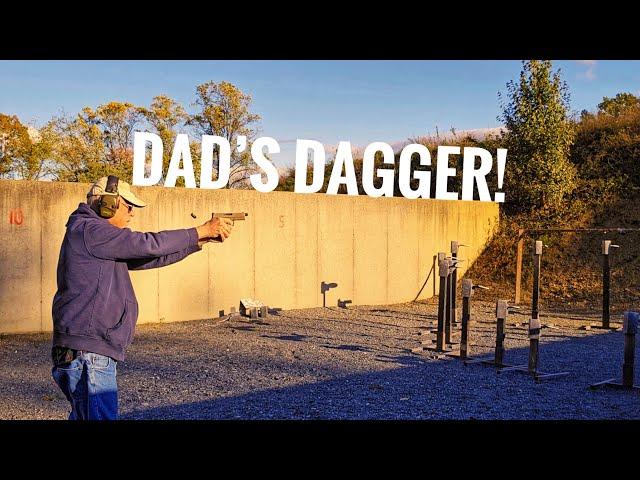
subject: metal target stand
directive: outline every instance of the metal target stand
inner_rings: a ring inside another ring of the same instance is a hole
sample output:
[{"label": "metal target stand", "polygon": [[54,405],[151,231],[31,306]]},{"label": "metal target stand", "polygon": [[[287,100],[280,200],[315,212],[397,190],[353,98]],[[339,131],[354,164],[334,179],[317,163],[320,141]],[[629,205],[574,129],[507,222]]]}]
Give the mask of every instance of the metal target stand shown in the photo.
[{"label": "metal target stand", "polygon": [[619,331],[621,327],[615,326],[611,326],[610,323],[611,274],[610,253],[610,248],[619,248],[619,245],[612,244],[611,240],[603,240],[602,245],[602,320],[601,324],[592,324],[588,327],[583,329],[598,329]]},{"label": "metal target stand", "polygon": [[[452,325],[456,327],[457,321],[457,308],[456,304],[457,290],[457,267],[451,274],[450,290],[451,290],[450,298]],[[464,247],[469,247],[469,245],[461,244],[457,240],[451,241],[451,258],[455,266],[459,263],[465,261],[458,259],[458,252],[459,248]]]},{"label": "metal target stand", "polygon": [[474,285],[471,279],[462,279],[462,296],[463,302],[462,309],[461,328],[460,349],[458,354],[448,353],[447,356],[459,359],[465,361],[470,358],[469,331],[472,322],[471,313],[471,298],[474,289],[488,289],[490,288],[480,285]]},{"label": "metal target stand", "polygon": [[479,363],[492,366],[501,369],[515,366],[504,363],[505,350],[504,341],[506,337],[505,328],[508,313],[509,309],[516,309],[519,307],[509,306],[506,300],[496,300],[496,339],[493,359],[489,357],[470,358],[463,363],[466,365]]},{"label": "metal target stand", "polygon": [[608,387],[627,390],[640,390],[640,386],[634,384],[635,340],[640,319],[640,314],[637,312],[625,312],[624,325],[624,354],[622,378],[622,382],[618,382],[613,378],[591,385],[589,388],[593,390],[604,387]]},{"label": "metal target stand", "polygon": [[509,366],[498,370],[498,373],[510,371],[517,371],[532,375],[536,382],[547,379],[570,375],[569,372],[547,373],[538,371],[539,349],[539,345],[541,329],[541,325],[539,317],[539,289],[540,283],[541,261],[543,246],[542,241],[536,240],[534,247],[534,270],[531,318],[529,324],[529,337],[530,343],[528,365]]},{"label": "metal target stand", "polygon": [[[452,352],[452,345],[459,343],[452,339],[453,324],[455,313],[454,307],[455,285],[453,284],[458,264],[464,261],[457,258],[457,248],[456,249],[456,256],[447,256],[445,252],[438,252],[437,258],[438,262],[439,285],[437,325],[436,330],[429,330],[429,333],[436,333],[435,343],[435,347],[426,345],[430,345],[435,342],[431,339],[423,341],[421,347],[410,349],[414,353],[432,352],[432,358],[442,358]],[[452,242],[452,247],[457,247],[457,242]]]},{"label": "metal target stand", "polygon": [[[448,279],[451,266],[451,259],[446,257],[445,252],[438,252],[438,271],[440,280],[439,285],[439,290],[437,324],[435,347],[431,347],[423,346],[412,349],[412,353],[434,352],[434,356],[438,358],[451,351],[451,347],[448,344],[449,339],[447,333],[451,333],[446,327],[447,319],[451,317],[444,311],[448,309],[449,301],[448,297],[449,285]],[[431,339],[421,343],[432,343]]]}]

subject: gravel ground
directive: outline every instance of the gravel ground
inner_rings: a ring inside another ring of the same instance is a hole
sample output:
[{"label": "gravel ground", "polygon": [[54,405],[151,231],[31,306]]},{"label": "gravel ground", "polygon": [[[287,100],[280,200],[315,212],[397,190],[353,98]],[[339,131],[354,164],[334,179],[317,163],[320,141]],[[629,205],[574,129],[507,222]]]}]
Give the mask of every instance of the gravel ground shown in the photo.
[{"label": "gravel ground", "polygon": [[[528,375],[520,372],[497,372],[489,365],[465,365],[454,357],[436,358],[427,351],[418,354],[411,351],[432,337],[426,328],[435,325],[437,304],[433,301],[393,305],[280,311],[258,321],[236,317],[226,321],[211,320],[139,326],[125,362],[118,364],[120,411],[123,419],[640,419],[640,391],[588,390],[590,384],[621,375],[623,333],[578,329],[598,317],[564,315],[542,316],[544,327],[540,350],[540,370],[552,372],[567,371],[570,375],[537,383]],[[49,375],[50,334],[0,335],[0,419],[65,419],[68,414],[68,404]],[[492,354],[495,339],[495,306],[492,302],[474,301],[471,339],[473,355]],[[518,365],[527,362],[528,344],[525,322],[529,313],[522,311],[508,318],[505,362]]]}]

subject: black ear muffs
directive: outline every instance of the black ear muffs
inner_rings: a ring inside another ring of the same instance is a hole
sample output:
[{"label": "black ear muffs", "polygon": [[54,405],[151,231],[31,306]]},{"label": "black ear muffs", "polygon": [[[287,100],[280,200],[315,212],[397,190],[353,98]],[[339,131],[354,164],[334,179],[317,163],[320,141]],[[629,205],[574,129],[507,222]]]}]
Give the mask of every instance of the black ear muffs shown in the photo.
[{"label": "black ear muffs", "polygon": [[118,209],[120,200],[118,193],[118,187],[119,177],[111,175],[108,178],[105,191],[113,195],[101,195],[99,203],[99,215],[103,218],[109,219],[115,215]]}]

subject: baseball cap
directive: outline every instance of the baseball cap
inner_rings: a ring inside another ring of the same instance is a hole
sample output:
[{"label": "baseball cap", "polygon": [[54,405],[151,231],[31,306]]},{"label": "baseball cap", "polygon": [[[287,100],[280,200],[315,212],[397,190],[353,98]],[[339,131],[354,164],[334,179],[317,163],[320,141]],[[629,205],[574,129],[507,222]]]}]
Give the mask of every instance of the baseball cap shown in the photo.
[{"label": "baseball cap", "polygon": [[[132,192],[128,183],[121,180],[118,181],[118,194],[127,202],[137,207],[143,207],[148,204],[140,199]],[[105,191],[108,177],[105,176],[96,181],[90,188],[86,196],[101,195],[116,195]]]}]

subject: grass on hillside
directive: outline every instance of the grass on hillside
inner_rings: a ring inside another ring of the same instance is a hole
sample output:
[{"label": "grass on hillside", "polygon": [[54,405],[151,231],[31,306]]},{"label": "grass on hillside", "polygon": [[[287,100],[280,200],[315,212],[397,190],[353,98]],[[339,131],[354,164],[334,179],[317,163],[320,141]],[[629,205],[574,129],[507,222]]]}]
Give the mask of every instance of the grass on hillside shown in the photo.
[{"label": "grass on hillside", "polygon": [[[612,232],[607,234],[595,232],[549,233],[536,238],[544,242],[542,262],[540,304],[542,308],[567,311],[600,311],[602,303],[602,266],[601,241],[607,239],[621,247],[611,250],[611,313],[619,313],[626,309],[640,309],[640,231],[624,233]],[[519,228],[594,228],[599,227],[640,228],[640,195],[636,192],[631,192],[633,198],[579,201],[567,206],[566,213],[552,222],[542,214],[537,218],[531,215],[501,216],[499,230],[465,276],[477,283],[490,286],[491,290],[477,294],[480,299],[500,299],[515,300],[515,286],[517,234]],[[528,235],[525,240],[521,294],[521,304],[528,305],[531,300],[533,272],[532,253],[534,239]]]}]

